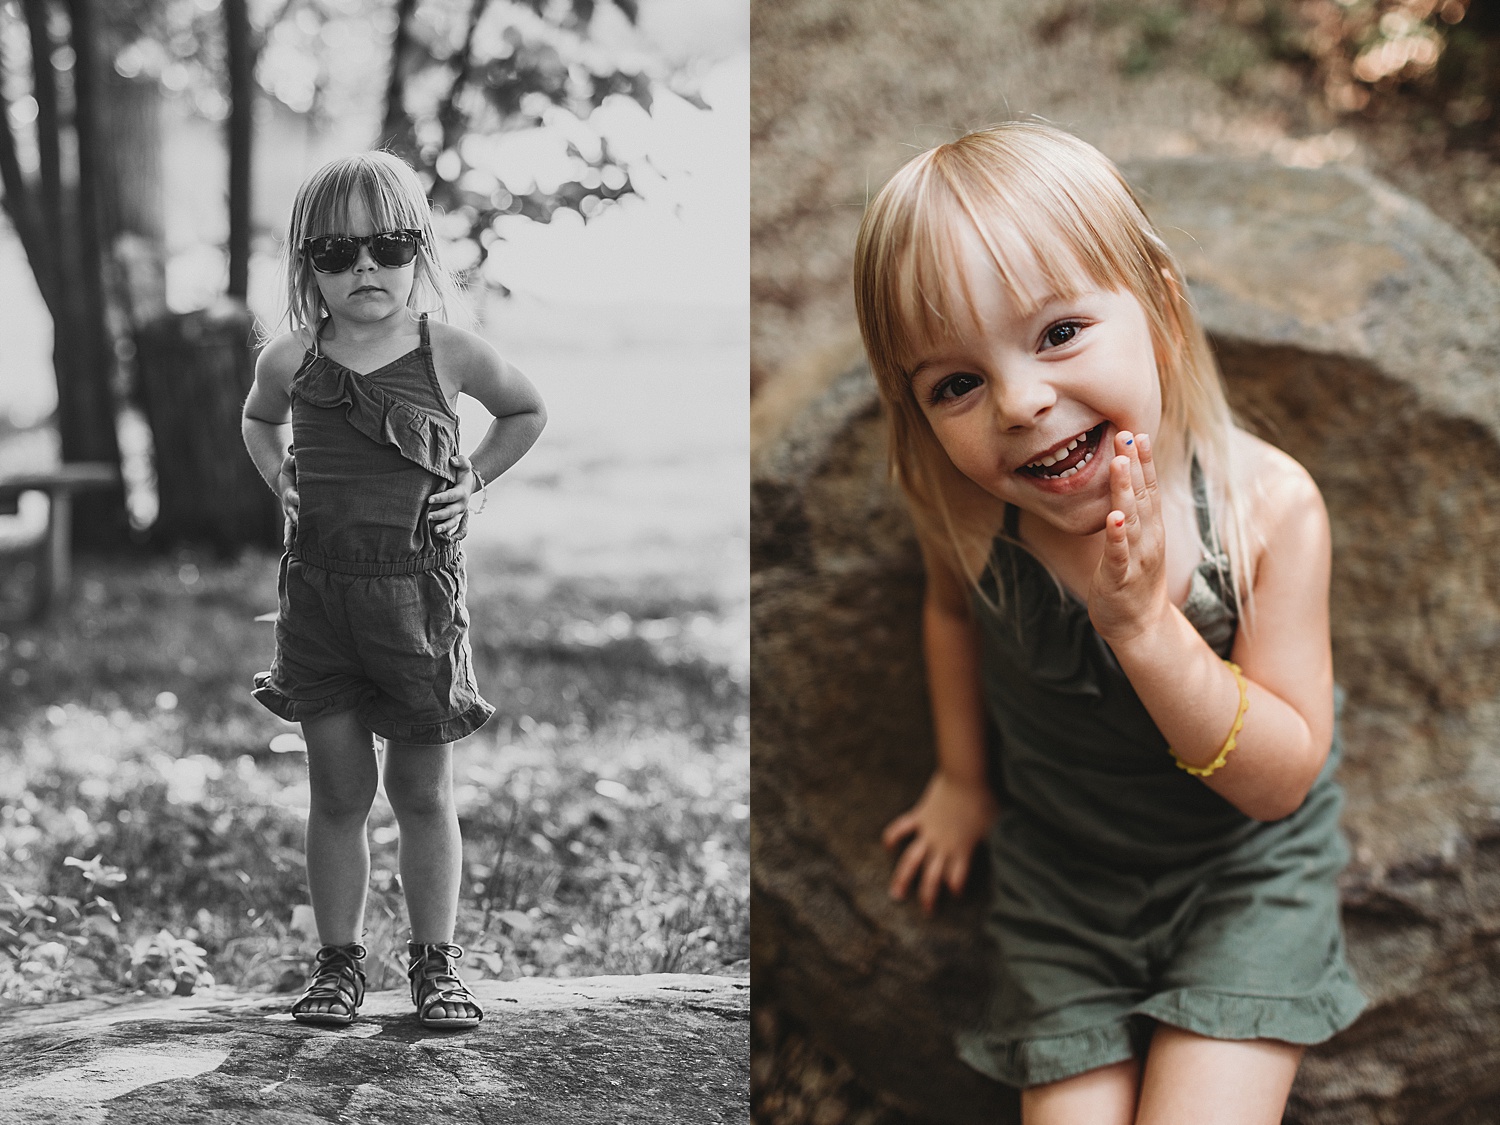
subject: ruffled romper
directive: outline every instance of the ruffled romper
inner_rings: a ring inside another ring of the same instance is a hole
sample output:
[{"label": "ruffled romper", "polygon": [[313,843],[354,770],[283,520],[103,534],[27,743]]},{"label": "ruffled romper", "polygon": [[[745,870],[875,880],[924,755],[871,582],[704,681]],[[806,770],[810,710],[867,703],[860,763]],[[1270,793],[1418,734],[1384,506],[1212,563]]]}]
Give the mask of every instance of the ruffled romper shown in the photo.
[{"label": "ruffled romper", "polygon": [[490,718],[494,709],[477,694],[469,645],[464,562],[458,539],[437,536],[426,518],[428,497],[456,483],[450,459],[459,450],[458,419],[446,400],[433,367],[427,320],[421,317],[421,346],[375,371],[363,375],[309,350],[291,383],[292,419],[299,507],[280,566],[276,652],[270,670],[255,677],[254,697],[281,718],[299,722],[352,709],[363,726],[390,741],[440,745],[469,735]]},{"label": "ruffled romper", "polygon": [[[1017,512],[1007,511],[1006,536],[995,540],[992,572],[975,604],[981,629],[983,692],[998,738],[993,771],[1002,812],[989,841],[994,889],[986,928],[995,950],[992,985],[983,1025],[959,1037],[959,1053],[973,1068],[1021,1088],[1059,1080],[1143,1054],[1156,1021],[1219,1039],[1271,1038],[1297,1044],[1319,1043],[1350,1024],[1365,1005],[1345,960],[1336,878],[1348,857],[1337,823],[1343,795],[1333,776],[1341,753],[1337,732],[1328,761],[1300,809],[1277,823],[1256,822],[1176,765],[1160,733],[1109,649],[1092,627],[1085,603],[1061,590],[1041,563],[1017,543]],[[1207,556],[1195,571],[1184,614],[1219,656],[1229,656],[1237,625],[1233,600],[1224,589],[1225,559]],[[1195,478],[1200,537],[1210,543],[1207,507]]]}]

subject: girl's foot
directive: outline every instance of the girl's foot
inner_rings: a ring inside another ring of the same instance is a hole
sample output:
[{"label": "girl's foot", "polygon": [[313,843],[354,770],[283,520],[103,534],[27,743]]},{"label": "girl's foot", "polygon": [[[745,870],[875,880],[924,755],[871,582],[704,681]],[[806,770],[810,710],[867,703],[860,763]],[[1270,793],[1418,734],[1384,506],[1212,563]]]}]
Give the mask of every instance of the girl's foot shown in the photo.
[{"label": "girl's foot", "polygon": [[463,948],[451,943],[428,943],[408,942],[411,963],[408,974],[419,1021],[423,1026],[438,1029],[467,1029],[476,1027],[483,1017],[483,1011],[457,974],[456,961],[463,956]]},{"label": "girl's foot", "polygon": [[325,945],[317,952],[315,970],[304,993],[292,1006],[291,1013],[294,1019],[309,1024],[345,1026],[353,1022],[365,993],[365,976],[360,965],[366,954],[365,948],[357,942],[345,945]]}]

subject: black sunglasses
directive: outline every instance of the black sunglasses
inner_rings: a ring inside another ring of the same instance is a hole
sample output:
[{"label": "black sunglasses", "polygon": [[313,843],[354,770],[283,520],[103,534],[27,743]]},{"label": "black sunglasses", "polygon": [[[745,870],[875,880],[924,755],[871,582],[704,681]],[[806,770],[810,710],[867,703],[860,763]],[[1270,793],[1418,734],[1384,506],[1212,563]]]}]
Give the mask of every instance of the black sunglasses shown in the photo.
[{"label": "black sunglasses", "polygon": [[301,247],[316,270],[323,273],[338,273],[346,271],[356,263],[361,245],[368,245],[372,259],[382,267],[395,268],[405,266],[413,260],[422,241],[422,231],[414,229],[397,229],[364,236],[332,235],[306,238]]}]

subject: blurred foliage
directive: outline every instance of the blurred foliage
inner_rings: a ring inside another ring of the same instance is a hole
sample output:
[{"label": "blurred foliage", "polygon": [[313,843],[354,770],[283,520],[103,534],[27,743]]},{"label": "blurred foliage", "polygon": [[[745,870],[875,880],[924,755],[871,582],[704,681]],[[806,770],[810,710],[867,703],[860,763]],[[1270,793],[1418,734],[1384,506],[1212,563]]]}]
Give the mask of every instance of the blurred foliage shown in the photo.
[{"label": "blurred foliage", "polygon": [[[183,553],[174,559],[82,559],[77,600],[45,627],[7,625],[0,637],[0,942],[0,1006],[123,990],[181,994],[218,982],[242,988],[301,989],[316,943],[306,896],[302,844],[307,785],[299,737],[248,699],[248,678],[271,654],[270,627],[252,618],[274,600],[274,561],[264,555],[226,564]],[[705,654],[725,623],[716,605],[570,582],[520,594],[517,575],[487,575],[476,569],[469,586],[480,687],[501,713],[455,752],[455,790],[464,840],[464,878],[457,933],[473,977],[720,970],[748,958],[748,727],[744,682]],[[394,815],[382,799],[371,817],[372,882],[366,926],[372,988],[403,986],[405,925]]]},{"label": "blurred foliage", "polygon": [[[446,210],[445,235],[457,241],[454,266],[463,272],[480,270],[500,232],[496,220],[518,215],[546,223],[561,208],[590,219],[611,203],[634,192],[629,162],[614,150],[592,115],[612,99],[625,100],[649,113],[660,79],[651,73],[658,65],[620,27],[636,22],[638,0],[421,0],[407,4],[379,0],[260,0],[249,5],[258,53],[257,79],[264,92],[297,112],[332,120],[365,118],[373,104],[387,107],[374,142],[396,150],[418,168],[434,202]],[[169,91],[190,98],[200,114],[221,120],[229,107],[220,78],[225,68],[219,0],[124,0],[110,8],[115,67],[123,76],[153,76]],[[598,41],[597,24],[612,20],[608,46]]]},{"label": "blurred foliage", "polygon": [[[1406,111],[1444,132],[1455,146],[1496,146],[1496,100],[1500,95],[1500,9],[1474,0],[1097,0],[1088,10],[1097,26],[1123,35],[1120,66],[1125,74],[1144,74],[1169,65],[1190,65],[1230,90],[1241,92],[1278,71],[1295,75],[1296,95],[1316,98],[1335,116],[1372,116]],[[1063,34],[1080,14],[1069,7],[1038,28],[1044,38]]]}]

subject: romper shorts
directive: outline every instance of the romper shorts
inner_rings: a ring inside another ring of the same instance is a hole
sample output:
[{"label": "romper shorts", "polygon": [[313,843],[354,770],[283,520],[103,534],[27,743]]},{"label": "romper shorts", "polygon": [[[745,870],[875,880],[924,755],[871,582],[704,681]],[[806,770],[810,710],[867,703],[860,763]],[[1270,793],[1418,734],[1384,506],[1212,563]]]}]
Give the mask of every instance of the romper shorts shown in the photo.
[{"label": "romper shorts", "polygon": [[[480,697],[474,678],[465,603],[466,579],[462,555],[455,546],[443,554],[396,562],[341,563],[339,572],[313,565],[288,552],[281,559],[275,657],[270,671],[256,675],[253,697],[284,720],[300,722],[351,710],[363,726],[388,741],[422,745],[448,744],[474,732],[494,714],[494,708]],[[350,568],[370,573],[343,573]]]},{"label": "romper shorts", "polygon": [[971,1067],[1019,1088],[1053,1082],[1145,1054],[1157,1021],[1219,1040],[1271,1039],[1306,1045],[1323,1042],[1352,1022],[1366,1004],[1346,963],[1336,879],[1348,856],[1335,829],[1343,793],[1332,781],[1336,751],[1303,807],[1287,820],[1264,826],[1226,855],[1184,868],[1130,871],[1073,848],[1011,812],[997,825],[990,838],[993,895],[986,929],[997,955],[985,1022],[958,1039],[959,1054]]}]

